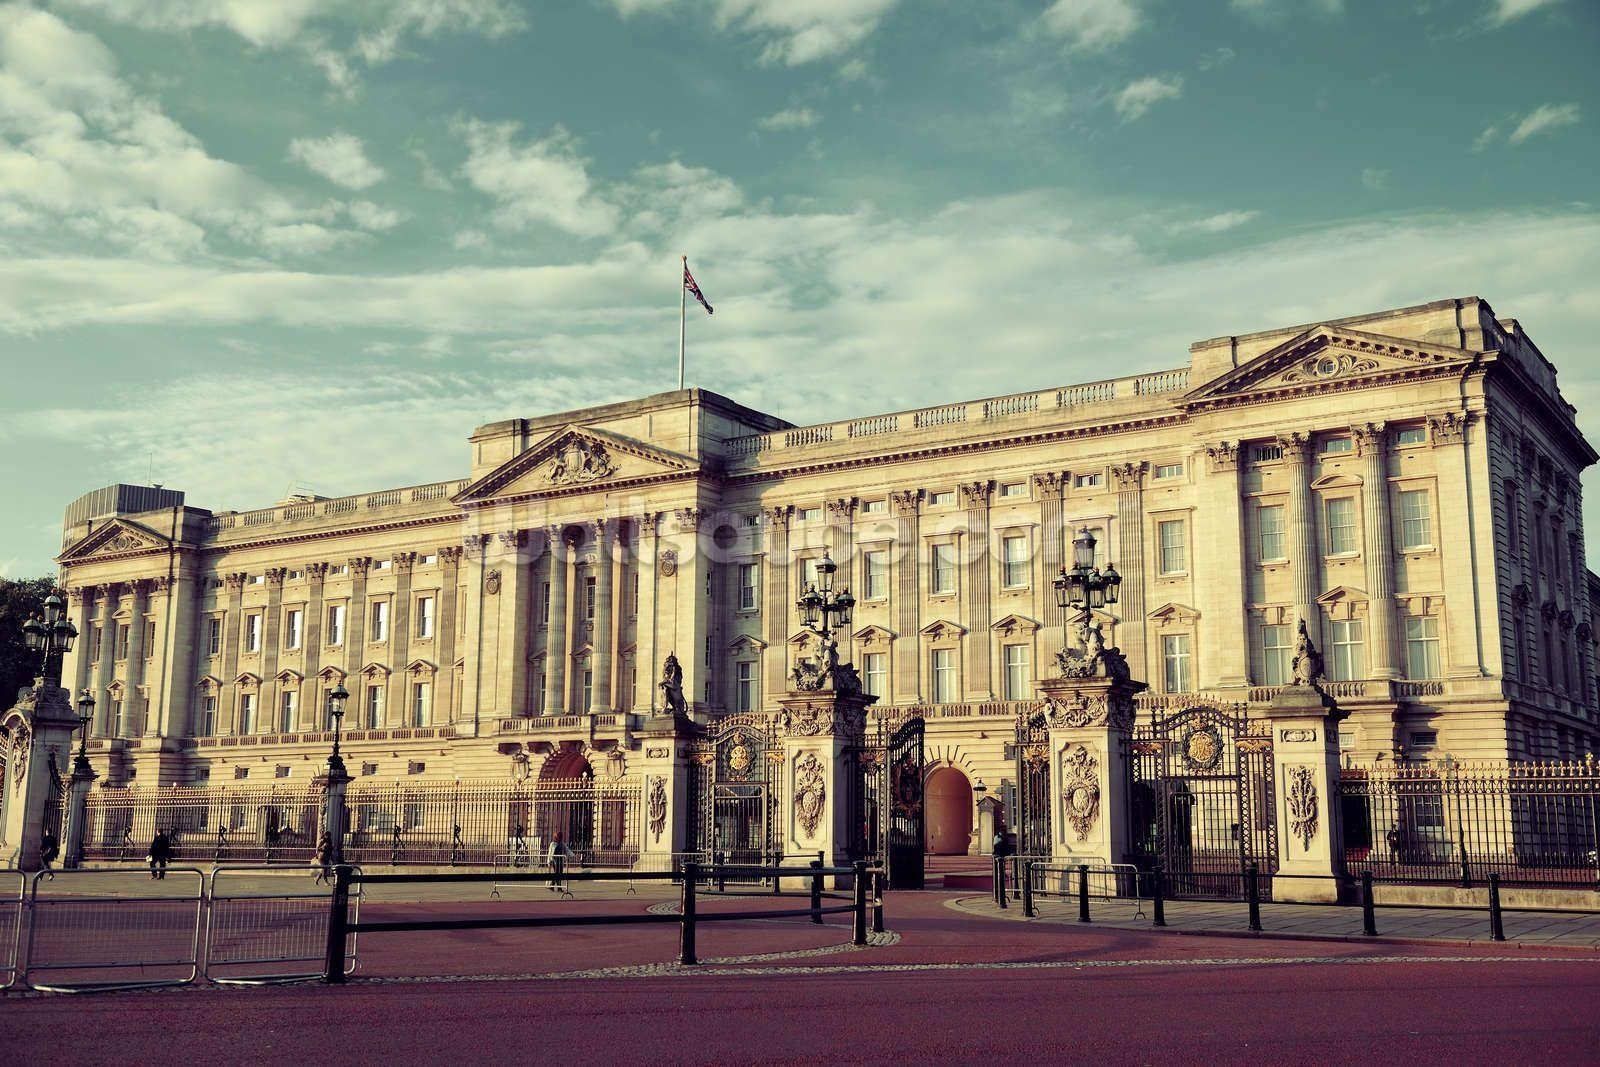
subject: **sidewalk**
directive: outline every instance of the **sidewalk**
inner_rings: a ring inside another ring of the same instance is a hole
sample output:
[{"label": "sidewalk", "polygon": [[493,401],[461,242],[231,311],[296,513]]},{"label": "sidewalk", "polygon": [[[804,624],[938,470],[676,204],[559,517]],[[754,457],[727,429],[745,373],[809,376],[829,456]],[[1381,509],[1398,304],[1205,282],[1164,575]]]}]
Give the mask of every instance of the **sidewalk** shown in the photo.
[{"label": "sidewalk", "polygon": [[[1249,932],[1247,906],[1240,902],[1170,900],[1165,903],[1166,932],[1259,938],[1338,940],[1369,942],[1491,943],[1488,910],[1480,909],[1379,907],[1376,911],[1377,938],[1363,936],[1361,908],[1355,906],[1263,903],[1260,908],[1262,933]],[[1506,911],[1502,914],[1507,945],[1530,948],[1557,947],[1600,950],[1600,914]],[[1036,898],[1037,919],[1025,919],[1020,901],[1010,900],[1006,909],[998,909],[989,896],[961,896],[948,901],[948,907],[970,914],[1034,923],[1079,925],[1076,899]],[[1150,900],[1094,899],[1090,903],[1091,926],[1153,932]]]}]

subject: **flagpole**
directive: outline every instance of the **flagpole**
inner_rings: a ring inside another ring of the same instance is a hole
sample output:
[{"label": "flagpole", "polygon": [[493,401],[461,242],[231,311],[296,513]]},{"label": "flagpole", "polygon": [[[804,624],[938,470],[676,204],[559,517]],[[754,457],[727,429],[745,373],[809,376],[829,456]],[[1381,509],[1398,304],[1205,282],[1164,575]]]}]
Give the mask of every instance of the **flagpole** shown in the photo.
[{"label": "flagpole", "polygon": [[685,357],[686,319],[686,300],[687,286],[684,280],[684,275],[687,271],[686,255],[682,255],[682,267],[684,274],[680,274],[680,321],[679,368],[678,390],[685,389]]}]

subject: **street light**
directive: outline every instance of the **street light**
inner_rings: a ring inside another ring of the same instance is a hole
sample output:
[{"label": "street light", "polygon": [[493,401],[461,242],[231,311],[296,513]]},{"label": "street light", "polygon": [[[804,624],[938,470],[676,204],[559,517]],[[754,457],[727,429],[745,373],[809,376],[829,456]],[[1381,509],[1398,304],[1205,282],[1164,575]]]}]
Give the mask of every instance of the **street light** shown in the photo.
[{"label": "street light", "polygon": [[75,772],[81,767],[87,767],[86,744],[96,702],[90,690],[86,688],[81,691],[77,704],[79,712],[78,719],[81,732],[79,747],[75,762]]},{"label": "street light", "polygon": [[[1123,579],[1112,564],[1108,563],[1103,570],[1095,566],[1096,539],[1088,527],[1082,527],[1072,542],[1072,568],[1063,567],[1053,583],[1059,608],[1090,612],[1118,603],[1118,591]],[[1079,650],[1086,648],[1087,627],[1086,623],[1079,628]]]},{"label": "street light", "polygon": [[856,601],[847,587],[838,592],[834,592],[834,581],[838,568],[825,549],[822,557],[815,562],[815,581],[808,585],[796,602],[804,627],[818,637],[821,651],[818,666],[824,674],[831,674],[838,667],[837,646],[832,637],[836,629],[848,626],[851,622]]},{"label": "street light", "polygon": [[336,768],[342,772],[344,767],[340,751],[340,730],[346,704],[350,695],[340,681],[327,695],[327,712],[333,721],[335,734],[332,751],[328,761],[330,771]]},{"label": "street light", "polygon": [[[52,593],[45,599],[43,615],[33,614],[22,626],[25,644],[29,650],[40,653],[40,679],[48,684],[59,684],[59,672],[60,656],[71,649],[78,634],[77,628],[63,614],[63,602],[58,594]],[[52,672],[52,660],[55,660],[56,670]]]}]

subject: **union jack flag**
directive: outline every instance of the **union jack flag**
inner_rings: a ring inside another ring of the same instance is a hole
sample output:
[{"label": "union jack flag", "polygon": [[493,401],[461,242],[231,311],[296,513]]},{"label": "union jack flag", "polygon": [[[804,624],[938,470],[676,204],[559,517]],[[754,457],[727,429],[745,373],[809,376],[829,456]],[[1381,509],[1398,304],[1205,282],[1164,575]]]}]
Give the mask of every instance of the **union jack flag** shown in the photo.
[{"label": "union jack flag", "polygon": [[689,269],[685,257],[684,259],[683,286],[704,308],[708,314],[714,314],[713,308],[705,298]]}]

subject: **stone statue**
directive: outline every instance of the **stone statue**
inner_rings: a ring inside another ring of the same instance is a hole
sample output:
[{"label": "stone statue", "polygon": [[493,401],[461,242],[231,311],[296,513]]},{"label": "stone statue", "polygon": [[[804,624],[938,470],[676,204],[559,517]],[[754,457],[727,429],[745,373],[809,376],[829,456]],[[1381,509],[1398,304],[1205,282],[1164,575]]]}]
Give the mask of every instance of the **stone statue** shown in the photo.
[{"label": "stone statue", "polygon": [[674,652],[670,652],[663,663],[662,678],[658,686],[662,691],[664,703],[668,711],[677,714],[687,714],[688,710],[684,696],[682,683],[683,673],[681,666]]},{"label": "stone statue", "polygon": [[1103,630],[1098,623],[1087,619],[1078,625],[1078,648],[1067,647],[1056,653],[1061,676],[1071,678],[1088,678],[1101,677],[1126,680],[1131,676],[1126,660],[1118,647],[1105,645]]},{"label": "stone statue", "polygon": [[1298,637],[1295,656],[1292,662],[1293,676],[1293,684],[1297,686],[1314,686],[1324,677],[1323,657],[1310,640],[1305,620],[1301,619],[1298,625]]}]

